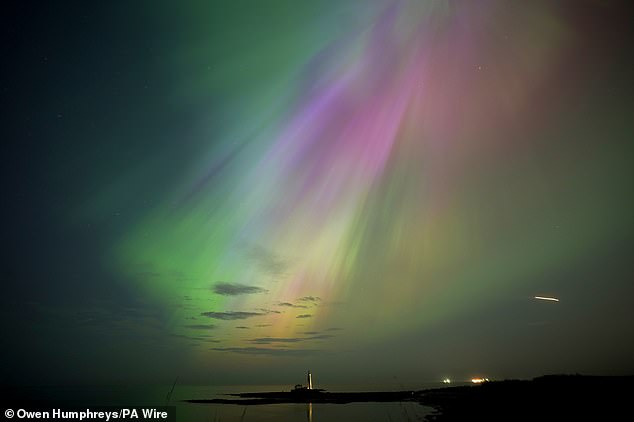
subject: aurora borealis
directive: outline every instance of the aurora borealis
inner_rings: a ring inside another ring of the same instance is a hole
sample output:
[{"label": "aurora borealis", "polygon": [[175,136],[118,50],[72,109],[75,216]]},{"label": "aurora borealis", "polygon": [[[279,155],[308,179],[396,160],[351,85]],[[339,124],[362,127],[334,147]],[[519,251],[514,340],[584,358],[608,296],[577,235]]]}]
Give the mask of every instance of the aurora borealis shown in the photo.
[{"label": "aurora borealis", "polygon": [[[619,1],[577,1],[261,1],[151,3],[70,6],[63,12],[52,6],[17,6],[6,32],[14,67],[3,70],[10,123],[7,139],[15,140],[3,169],[6,196],[3,324],[14,341],[3,361],[29,361],[31,369],[3,368],[8,379],[120,381],[130,379],[170,380],[177,375],[196,382],[285,382],[308,368],[334,383],[347,379],[425,379],[534,376],[550,372],[631,373],[634,332],[630,262],[632,242],[632,59],[627,51],[628,26]],[[560,302],[534,301],[534,297],[554,297]]]}]

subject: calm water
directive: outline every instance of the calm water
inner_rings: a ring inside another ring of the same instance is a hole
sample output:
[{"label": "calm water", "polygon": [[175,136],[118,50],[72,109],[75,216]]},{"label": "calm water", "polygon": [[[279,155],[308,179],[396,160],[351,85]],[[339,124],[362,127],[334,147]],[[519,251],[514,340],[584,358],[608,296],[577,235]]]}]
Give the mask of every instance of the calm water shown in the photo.
[{"label": "calm water", "polygon": [[[373,403],[331,404],[283,404],[248,406],[228,405],[203,405],[182,403],[177,407],[178,420],[182,420],[231,421],[277,421],[310,422],[341,421],[417,421],[434,412],[433,409],[409,402]],[[212,396],[222,398],[222,394],[252,391],[288,391],[290,386],[271,385],[269,386],[250,386],[196,387],[186,386],[174,391],[173,397],[177,400],[189,398],[208,398]],[[319,386],[329,391],[383,391],[409,389],[398,386],[394,388],[388,388],[377,386],[334,385],[332,386]]]},{"label": "calm water", "polygon": [[[184,386],[177,385],[172,395],[170,405],[176,405],[178,421],[249,421],[253,422],[276,421],[318,422],[335,421],[423,421],[425,416],[435,413],[433,409],[412,402],[329,404],[274,404],[249,406],[218,404],[194,404],[182,402],[187,399],[227,398],[223,394],[245,392],[274,391],[288,391],[290,386],[284,385]],[[58,387],[34,388],[22,391],[19,396],[37,399],[46,399],[59,400],[69,404],[94,405],[108,405],[161,406],[166,405],[166,396],[172,386],[127,386],[125,387]],[[346,385],[318,386],[329,391],[383,391],[416,390],[438,387],[440,384],[399,384],[390,386],[370,385]]]}]

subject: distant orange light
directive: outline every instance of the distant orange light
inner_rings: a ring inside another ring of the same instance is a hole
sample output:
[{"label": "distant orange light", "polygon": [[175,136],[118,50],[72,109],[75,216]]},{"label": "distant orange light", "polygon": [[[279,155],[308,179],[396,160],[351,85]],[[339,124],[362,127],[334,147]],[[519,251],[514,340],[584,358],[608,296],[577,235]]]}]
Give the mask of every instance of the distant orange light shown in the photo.
[{"label": "distant orange light", "polygon": [[487,382],[490,380],[487,378],[474,378],[470,380],[472,381],[471,382],[475,384],[479,384],[482,383]]}]

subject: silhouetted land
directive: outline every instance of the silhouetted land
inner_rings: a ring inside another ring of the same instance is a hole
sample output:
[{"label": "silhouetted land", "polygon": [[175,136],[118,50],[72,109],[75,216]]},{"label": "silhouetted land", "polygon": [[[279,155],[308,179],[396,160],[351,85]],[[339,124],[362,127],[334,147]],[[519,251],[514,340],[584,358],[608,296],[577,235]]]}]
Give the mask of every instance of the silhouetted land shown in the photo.
[{"label": "silhouetted land", "polygon": [[489,382],[474,386],[452,387],[418,391],[329,393],[322,390],[281,392],[243,393],[227,395],[237,398],[198,400],[185,400],[191,403],[206,403],[248,405],[257,405],[283,403],[332,403],[343,404],[355,402],[416,402],[436,409],[437,413],[426,419],[434,421],[475,419],[480,420],[616,420],[631,419],[632,412],[630,402],[634,388],[634,377],[598,377],[574,375],[554,375],[541,377],[528,381],[510,380]]},{"label": "silhouetted land", "polygon": [[227,404],[250,405],[272,404],[285,403],[328,403],[343,404],[355,402],[386,402],[415,401],[417,392],[412,391],[390,392],[353,392],[331,393],[320,390],[302,390],[304,391],[248,393],[228,394],[228,396],[241,397],[238,399],[219,399],[185,400],[191,403],[206,403]]},{"label": "silhouetted land", "polygon": [[574,375],[551,375],[537,378],[531,381],[511,380],[485,383],[477,386],[455,387],[421,391],[419,403],[438,409],[438,414],[428,417],[431,421],[460,420],[505,420],[509,421],[526,420],[538,421],[547,420],[598,420],[602,421],[615,420],[632,420],[632,393],[634,389],[634,377],[598,377]]}]

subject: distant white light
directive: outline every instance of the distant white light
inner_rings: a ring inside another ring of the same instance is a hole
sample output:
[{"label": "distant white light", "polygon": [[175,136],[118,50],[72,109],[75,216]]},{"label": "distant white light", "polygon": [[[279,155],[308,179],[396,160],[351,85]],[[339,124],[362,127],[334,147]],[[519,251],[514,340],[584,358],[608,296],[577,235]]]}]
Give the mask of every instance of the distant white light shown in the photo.
[{"label": "distant white light", "polygon": [[557,302],[559,302],[559,299],[552,297],[534,296],[534,299],[541,300]]},{"label": "distant white light", "polygon": [[441,381],[446,384],[450,384],[451,382],[452,381],[448,378],[446,378]]}]

